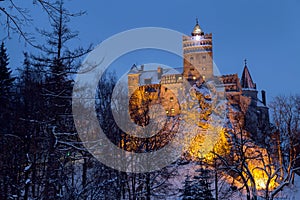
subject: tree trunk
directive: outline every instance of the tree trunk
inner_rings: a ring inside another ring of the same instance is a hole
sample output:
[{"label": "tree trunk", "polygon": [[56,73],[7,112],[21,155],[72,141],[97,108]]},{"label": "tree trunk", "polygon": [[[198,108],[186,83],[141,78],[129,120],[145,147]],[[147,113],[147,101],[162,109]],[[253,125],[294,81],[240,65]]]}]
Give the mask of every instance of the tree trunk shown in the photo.
[{"label": "tree trunk", "polygon": [[150,177],[150,173],[146,173],[146,200],[150,200],[151,198],[151,192]]},{"label": "tree trunk", "polygon": [[83,199],[86,199],[86,191],[87,177],[88,163],[88,159],[84,154],[84,160],[82,168],[83,168],[82,175],[82,185],[83,195]]}]

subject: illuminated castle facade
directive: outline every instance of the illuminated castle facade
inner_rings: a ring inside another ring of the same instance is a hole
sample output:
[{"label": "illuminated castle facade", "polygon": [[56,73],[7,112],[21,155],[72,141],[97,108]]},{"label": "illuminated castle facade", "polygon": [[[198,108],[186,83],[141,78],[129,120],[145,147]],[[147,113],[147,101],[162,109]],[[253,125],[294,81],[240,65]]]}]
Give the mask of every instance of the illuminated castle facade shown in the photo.
[{"label": "illuminated castle facade", "polygon": [[[132,117],[136,123],[140,123],[140,117],[136,117],[136,113],[148,106],[144,102],[149,100],[153,104],[158,103],[162,105],[165,110],[167,116],[174,117],[180,115],[180,102],[178,102],[178,95],[186,95],[180,92],[180,88],[186,79],[192,86],[196,84],[201,84],[213,79],[218,81],[218,87],[224,88],[224,92],[228,102],[230,109],[228,109],[228,117],[232,124],[243,124],[243,128],[251,133],[253,138],[259,138],[258,133],[265,133],[269,126],[269,119],[268,108],[266,105],[266,96],[264,91],[261,92],[261,101],[258,97],[258,92],[255,84],[250,74],[246,61],[241,78],[236,74],[216,76],[213,69],[213,52],[212,33],[204,33],[199,25],[197,20],[196,24],[190,36],[183,36],[182,45],[183,43],[183,67],[179,68],[166,69],[158,66],[156,70],[145,70],[143,65],[139,66],[133,65],[128,75],[128,86],[129,94],[134,100],[130,102]],[[173,92],[178,90],[177,94]]]}]

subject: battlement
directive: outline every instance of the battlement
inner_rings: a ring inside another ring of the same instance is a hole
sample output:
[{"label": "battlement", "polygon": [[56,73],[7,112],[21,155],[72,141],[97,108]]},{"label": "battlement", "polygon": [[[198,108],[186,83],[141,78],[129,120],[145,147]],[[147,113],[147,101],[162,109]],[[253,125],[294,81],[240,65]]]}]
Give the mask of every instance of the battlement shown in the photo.
[{"label": "battlement", "polygon": [[201,39],[204,40],[202,39],[212,40],[212,33],[206,33],[206,34],[199,36],[198,35],[194,36],[190,36],[184,35],[183,38],[183,43],[184,41],[195,40]]},{"label": "battlement", "polygon": [[210,40],[203,40],[199,41],[190,41],[183,43],[183,47],[185,48],[186,47],[201,46],[212,46],[212,41]]},{"label": "battlement", "polygon": [[241,91],[241,88],[239,79],[237,74],[230,74],[226,75],[223,75],[219,77],[220,82],[223,87],[224,87],[226,92],[235,92],[233,91],[237,92]]}]

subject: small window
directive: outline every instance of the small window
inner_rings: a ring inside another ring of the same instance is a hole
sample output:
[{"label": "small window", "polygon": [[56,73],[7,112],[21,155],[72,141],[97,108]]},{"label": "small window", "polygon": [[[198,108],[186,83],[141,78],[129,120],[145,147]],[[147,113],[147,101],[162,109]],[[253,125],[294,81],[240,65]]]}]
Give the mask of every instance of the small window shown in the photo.
[{"label": "small window", "polygon": [[145,84],[151,84],[151,78],[145,78],[144,81]]},{"label": "small window", "polygon": [[170,97],[170,101],[173,102],[174,101],[174,97]]},{"label": "small window", "polygon": [[194,71],[194,68],[190,68],[190,71]]},{"label": "small window", "polygon": [[175,113],[175,109],[173,108],[171,108],[171,112],[174,113]]},{"label": "small window", "polygon": [[203,54],[202,59],[206,59],[206,55],[204,55]]},{"label": "small window", "polygon": [[169,114],[169,111],[168,110],[164,111],[167,113],[165,114]]}]

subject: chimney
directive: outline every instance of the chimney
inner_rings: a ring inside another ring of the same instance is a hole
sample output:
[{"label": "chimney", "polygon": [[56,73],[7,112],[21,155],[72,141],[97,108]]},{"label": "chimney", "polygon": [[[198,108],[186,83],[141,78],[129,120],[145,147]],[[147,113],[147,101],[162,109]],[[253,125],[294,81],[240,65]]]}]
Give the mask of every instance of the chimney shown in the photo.
[{"label": "chimney", "polygon": [[157,74],[159,81],[161,79],[162,73],[162,69],[159,65],[158,67],[157,70]]},{"label": "chimney", "polygon": [[144,65],[141,65],[140,70],[140,71],[144,71]]},{"label": "chimney", "polygon": [[266,93],[263,89],[261,92],[262,97],[262,101],[265,106],[266,106]]}]

